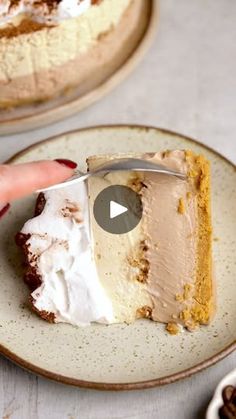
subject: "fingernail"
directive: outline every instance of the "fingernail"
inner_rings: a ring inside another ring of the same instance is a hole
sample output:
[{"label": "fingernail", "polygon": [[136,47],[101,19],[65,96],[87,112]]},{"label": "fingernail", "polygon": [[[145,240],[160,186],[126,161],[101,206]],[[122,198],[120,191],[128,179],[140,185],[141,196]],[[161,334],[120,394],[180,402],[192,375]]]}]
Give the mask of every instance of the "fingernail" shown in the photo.
[{"label": "fingernail", "polygon": [[4,216],[7,211],[9,210],[10,206],[10,204],[6,204],[0,211],[0,218]]},{"label": "fingernail", "polygon": [[68,159],[55,159],[55,161],[64,166],[68,167],[72,169],[76,169],[77,165],[78,164]]}]

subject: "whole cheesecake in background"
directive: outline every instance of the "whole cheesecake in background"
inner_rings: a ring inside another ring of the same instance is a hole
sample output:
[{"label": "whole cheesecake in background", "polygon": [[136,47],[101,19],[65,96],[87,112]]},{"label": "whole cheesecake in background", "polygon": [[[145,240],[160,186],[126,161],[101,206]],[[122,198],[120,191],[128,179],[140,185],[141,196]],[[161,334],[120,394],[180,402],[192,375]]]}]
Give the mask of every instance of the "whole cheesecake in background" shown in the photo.
[{"label": "whole cheesecake in background", "polygon": [[24,0],[1,0],[0,5],[0,108],[7,108],[49,100],[59,95],[69,93],[74,87],[78,88],[80,93],[86,92],[103,81],[124,62],[132,52],[133,44],[141,38],[145,30],[148,19],[147,10],[144,6],[143,0]]},{"label": "whole cheesecake in background", "polygon": [[[32,307],[45,319],[52,322],[63,322],[78,325],[89,325],[92,321],[106,324],[119,323],[131,323],[140,318],[147,318],[166,324],[169,332],[176,335],[183,326],[193,331],[199,324],[209,324],[215,309],[214,285],[212,275],[211,213],[210,202],[210,170],[208,160],[189,151],[178,151],[122,155],[124,157],[140,157],[186,174],[186,180],[171,176],[154,173],[112,172],[101,177],[90,177],[87,185],[80,183],[63,189],[45,192],[39,196],[36,206],[36,217],[27,222],[17,237],[17,243],[24,249],[27,265],[26,280],[32,291],[30,299]],[[142,201],[143,209],[142,219],[134,229],[125,234],[112,234],[105,231],[97,224],[93,214],[94,201],[100,192],[110,185],[124,185],[138,193]],[[121,155],[90,156],[87,161],[89,170],[93,170],[105,162]]]}]

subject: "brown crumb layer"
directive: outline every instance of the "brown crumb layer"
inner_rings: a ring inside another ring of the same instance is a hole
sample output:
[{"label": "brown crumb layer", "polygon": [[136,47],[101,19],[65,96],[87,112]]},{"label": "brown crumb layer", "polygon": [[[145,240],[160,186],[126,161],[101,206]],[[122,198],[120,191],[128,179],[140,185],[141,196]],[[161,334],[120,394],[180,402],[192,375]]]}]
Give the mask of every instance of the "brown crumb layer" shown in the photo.
[{"label": "brown crumb layer", "polygon": [[185,205],[184,200],[185,199],[181,198],[180,197],[178,207],[178,211],[180,214],[184,214],[185,212]]},{"label": "brown crumb layer", "polygon": [[181,329],[179,325],[175,323],[170,322],[170,324],[169,322],[166,326],[166,329],[168,332],[169,333],[172,335],[176,335],[180,333]]},{"label": "brown crumb layer", "polygon": [[[32,255],[29,250],[29,246],[26,244],[30,237],[30,234],[17,233],[15,239],[16,243],[23,251],[25,259],[25,263],[26,271],[24,277],[24,281],[28,286],[31,292],[35,291],[42,283],[41,277],[38,273],[36,267],[31,265],[32,259]],[[31,308],[45,320],[51,323],[55,323],[55,317],[54,313],[43,311],[38,310],[34,305],[34,299],[30,295],[29,300]],[[41,214],[43,210],[46,203],[45,197],[43,193],[40,193],[38,196],[35,207],[34,216],[37,216]]]},{"label": "brown crumb layer", "polygon": [[11,38],[19,36],[19,35],[28,34],[39,31],[46,28],[46,26],[48,30],[53,27],[52,25],[48,26],[45,24],[40,23],[27,19],[23,19],[20,24],[15,26],[14,25],[10,25],[3,27],[5,28],[0,29],[0,39],[3,38]]},{"label": "brown crumb layer", "polygon": [[139,318],[146,318],[151,319],[152,317],[152,308],[148,306],[145,306],[137,310],[136,317]]},{"label": "brown crumb layer", "polygon": [[[29,18],[25,18],[17,25],[11,24],[11,23],[2,28],[0,28],[0,39],[3,38],[11,38],[19,36],[19,35],[28,34],[42,30],[46,28],[47,28],[48,31],[49,29],[55,27],[50,21],[50,24],[44,23],[39,23]],[[53,10],[59,4],[61,0],[39,0],[39,5],[44,3],[47,4],[49,12]],[[92,5],[98,5],[104,0],[92,0]],[[18,0],[15,0],[11,2],[14,3],[18,4]]]},{"label": "brown crumb layer", "polygon": [[46,201],[45,197],[43,193],[40,193],[37,198],[36,202],[34,215],[35,217],[40,215],[42,212],[45,206],[46,202]]},{"label": "brown crumb layer", "polygon": [[182,314],[183,319],[190,320],[195,324],[208,324],[215,310],[215,300],[212,273],[212,226],[211,222],[210,183],[210,164],[202,155],[196,155],[190,151],[186,151],[186,159],[190,167],[189,176],[195,187],[197,192],[198,231],[197,232],[197,261],[194,303],[190,310],[184,310]]},{"label": "brown crumb layer", "polygon": [[44,310],[41,311],[36,308],[34,304],[34,300],[32,296],[29,297],[29,302],[32,309],[35,312],[43,319],[50,323],[55,323],[55,314],[53,313],[48,312]]},{"label": "brown crumb layer", "polygon": [[[29,250],[29,246],[27,244],[28,239],[29,241],[30,236],[29,234],[17,233],[15,239],[16,243],[23,251],[23,252],[25,259],[25,263],[26,271],[24,276],[24,280],[32,292],[40,286],[42,282],[41,280],[41,276],[37,273],[37,271],[35,267],[31,265],[31,258],[32,256]],[[43,193],[40,193],[37,198],[35,207],[34,216],[37,216],[41,214],[43,210],[46,203],[46,201]]]},{"label": "brown crumb layer", "polygon": [[140,282],[143,283],[147,282],[148,275],[150,268],[150,264],[146,257],[146,253],[148,249],[147,245],[144,239],[138,245],[134,252],[126,258],[129,264],[132,268],[137,269],[137,275],[135,275],[135,279]]}]

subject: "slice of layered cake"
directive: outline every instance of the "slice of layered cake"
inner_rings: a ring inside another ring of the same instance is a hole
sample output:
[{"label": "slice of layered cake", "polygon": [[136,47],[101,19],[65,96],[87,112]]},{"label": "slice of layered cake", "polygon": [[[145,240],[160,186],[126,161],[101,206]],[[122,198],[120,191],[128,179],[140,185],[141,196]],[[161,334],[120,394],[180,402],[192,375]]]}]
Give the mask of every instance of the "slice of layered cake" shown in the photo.
[{"label": "slice of layered cake", "polygon": [[150,12],[149,0],[85,0],[0,0],[0,109],[46,101],[62,94],[67,94],[76,87],[80,95],[96,87],[121,66],[131,54],[146,30]]},{"label": "slice of layered cake", "polygon": [[[138,318],[147,318],[166,324],[170,333],[177,333],[182,325],[193,331],[199,324],[207,324],[211,320],[215,307],[212,270],[210,187],[210,174],[209,163],[203,156],[199,156],[189,151],[166,151],[161,153],[131,154],[124,157],[137,157],[161,164],[186,175],[186,179],[160,174],[147,172],[143,173],[118,171],[90,178],[87,185],[81,183],[55,191],[49,191],[39,196],[36,207],[36,217],[27,222],[17,237],[18,244],[23,248],[27,261],[26,282],[30,285],[32,292],[30,299],[33,308],[45,319],[55,322],[65,322],[77,325],[87,325],[92,322],[111,323],[132,323]],[[126,234],[111,234],[100,227],[94,217],[93,208],[95,200],[99,193],[110,185],[123,185],[128,187],[139,195],[142,201],[143,215],[138,225]],[[88,159],[88,167],[91,171],[110,159],[121,157],[119,155],[94,156]]]}]

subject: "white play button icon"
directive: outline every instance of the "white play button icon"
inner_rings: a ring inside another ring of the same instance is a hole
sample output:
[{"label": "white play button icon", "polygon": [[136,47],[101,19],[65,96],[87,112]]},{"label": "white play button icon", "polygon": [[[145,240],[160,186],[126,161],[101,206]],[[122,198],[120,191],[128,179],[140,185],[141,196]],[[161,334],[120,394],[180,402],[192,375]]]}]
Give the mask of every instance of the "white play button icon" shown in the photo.
[{"label": "white play button icon", "polygon": [[94,202],[93,211],[94,216],[97,223],[103,230],[111,234],[125,234],[136,228],[142,217],[142,203],[141,196],[130,188],[122,185],[111,185],[100,192],[97,196]]},{"label": "white play button icon", "polygon": [[126,213],[128,210],[129,209],[122,205],[121,205],[114,201],[110,201],[110,218],[113,219],[122,214]]}]

